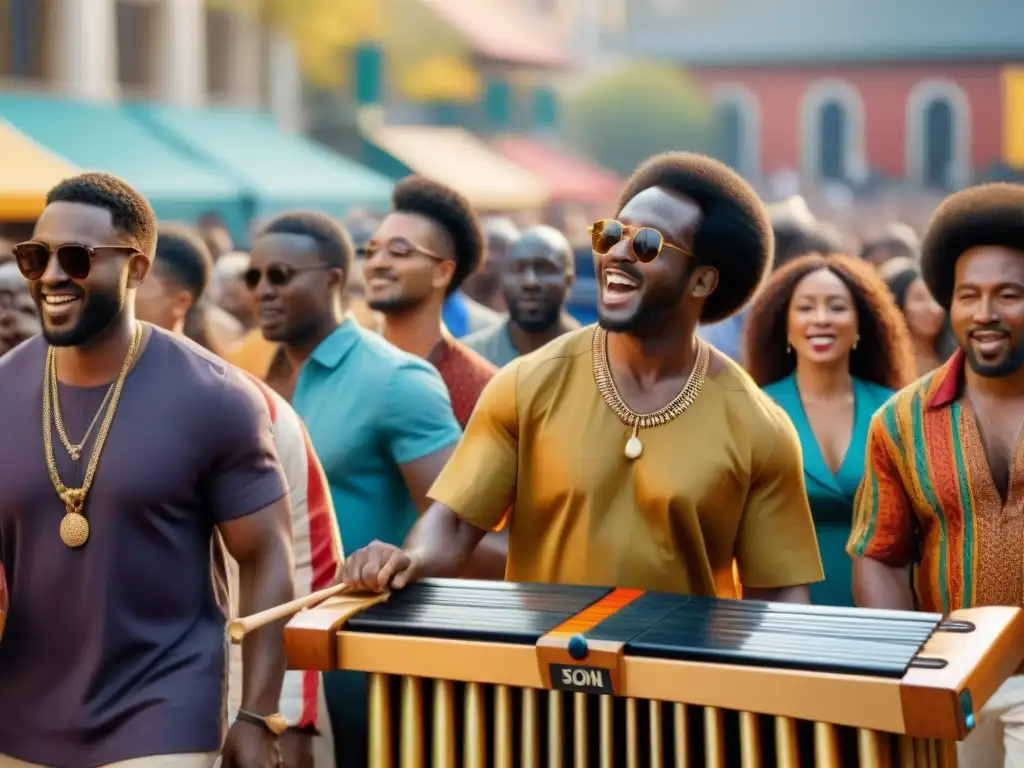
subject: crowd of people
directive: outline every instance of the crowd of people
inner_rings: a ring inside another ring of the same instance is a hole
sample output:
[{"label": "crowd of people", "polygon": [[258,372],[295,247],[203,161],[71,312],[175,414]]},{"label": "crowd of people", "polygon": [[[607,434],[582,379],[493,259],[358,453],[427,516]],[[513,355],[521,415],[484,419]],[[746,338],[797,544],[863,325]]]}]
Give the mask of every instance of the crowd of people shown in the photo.
[{"label": "crowd of people", "polygon": [[[357,673],[286,672],[279,621],[250,634],[240,652],[225,650],[225,616],[253,613],[337,583],[376,593],[431,576],[616,586],[730,598],[938,612],[985,605],[1024,605],[1024,187],[998,184],[967,188],[941,203],[924,233],[895,223],[854,253],[795,200],[769,206],[730,168],[700,155],[676,153],[653,157],[633,173],[614,208],[588,228],[598,290],[597,324],[581,325],[567,310],[577,265],[568,234],[543,224],[520,231],[509,219],[482,220],[459,192],[415,175],[397,183],[388,213],[343,224],[319,212],[286,212],[259,224],[247,253],[236,251],[219,222],[158,223],[145,197],[114,176],[92,173],[66,180],[53,189],[30,238],[0,256],[0,560],[9,595],[0,653],[0,768],[177,768],[366,765],[366,679]],[[960,768],[1024,765],[1024,681],[1015,676],[996,693],[960,750]]]}]

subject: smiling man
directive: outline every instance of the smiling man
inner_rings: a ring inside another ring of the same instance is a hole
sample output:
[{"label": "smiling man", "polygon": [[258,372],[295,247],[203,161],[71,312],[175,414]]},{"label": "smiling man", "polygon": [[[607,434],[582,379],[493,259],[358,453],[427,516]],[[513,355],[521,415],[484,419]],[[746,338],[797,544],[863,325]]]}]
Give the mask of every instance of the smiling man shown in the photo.
[{"label": "smiling man", "polygon": [[457,421],[464,427],[484,388],[496,371],[495,366],[453,338],[442,322],[442,311],[446,299],[456,292],[464,280],[480,266],[484,258],[484,239],[480,224],[468,201],[453,189],[422,177],[412,176],[399,181],[392,194],[392,209],[363,248],[366,296],[369,307],[383,316],[382,336],[398,348],[427,360],[439,371],[448,389]]},{"label": "smiling man", "polygon": [[[947,311],[959,348],[946,364],[896,395],[872,420],[867,450],[868,466],[854,508],[855,520],[847,551],[854,557],[854,589],[859,606],[940,612],[986,605],[1024,606],[1024,450],[1021,437],[1024,424],[1024,185],[993,184],[970,188],[948,198],[935,213],[922,243],[922,273],[933,296]],[[1008,680],[984,708],[978,730],[960,746],[960,765],[970,766],[1024,766],[1024,677]]]},{"label": "smiling man", "polygon": [[579,327],[578,323],[563,310],[575,277],[574,251],[563,234],[550,226],[541,225],[527,229],[510,247],[499,267],[500,285],[510,315],[505,322],[462,338],[462,343],[500,368],[523,354],[531,352],[560,336]]},{"label": "smiling man", "polygon": [[512,505],[507,578],[515,581],[607,585],[699,595],[736,596],[735,558],[745,597],[807,602],[807,585],[823,576],[803,481],[800,447],[792,423],[731,360],[695,338],[698,321],[727,318],[750,299],[770,263],[773,239],[763,206],[752,189],[726,166],[700,155],[670,154],[648,160],[633,176],[622,193],[615,217],[593,225],[593,245],[600,288],[599,324],[569,333],[500,370],[484,392],[460,445],[428,495],[434,502],[401,549],[378,541],[348,558],[345,583],[372,589],[399,588],[417,577],[456,574],[475,546]]},{"label": "smiling man", "polygon": [[223,734],[226,617],[213,592],[210,551],[215,531],[239,566],[241,611],[248,615],[294,598],[290,504],[264,398],[248,380],[217,357],[135,318],[135,300],[155,256],[156,220],[149,203],[125,182],[105,174],[84,174],[53,187],[30,240],[15,246],[15,258],[41,314],[42,331],[0,359],[0,424],[0,554],[10,590],[10,607],[0,653],[0,767],[103,766],[127,762],[139,768],[211,768],[221,752],[223,768],[272,768],[280,763],[278,704],[286,667],[279,622],[245,638],[242,705],[237,721]]},{"label": "smiling man", "polygon": [[[272,369],[268,382],[292,397],[292,404],[305,423],[326,474],[343,541],[356,549],[376,539],[400,543],[428,503],[426,494],[461,436],[444,382],[431,364],[392,345],[342,312],[342,295],[351,266],[353,246],[346,229],[323,213],[310,212],[283,213],[267,222],[254,238],[251,265],[244,279],[257,300],[262,333],[268,340],[280,344],[291,372],[276,378]],[[339,765],[365,765],[365,679],[356,673],[336,672],[324,676]]]}]

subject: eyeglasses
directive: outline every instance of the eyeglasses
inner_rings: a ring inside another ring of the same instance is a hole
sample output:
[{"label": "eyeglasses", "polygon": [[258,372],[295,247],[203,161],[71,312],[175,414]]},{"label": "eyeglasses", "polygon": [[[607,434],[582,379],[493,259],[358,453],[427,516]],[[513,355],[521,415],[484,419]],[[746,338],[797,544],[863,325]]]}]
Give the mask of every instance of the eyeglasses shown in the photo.
[{"label": "eyeglasses", "polygon": [[117,245],[92,247],[79,244],[63,244],[53,248],[43,243],[30,241],[15,245],[13,251],[18,267],[24,277],[29,280],[39,280],[45,272],[49,262],[51,254],[55,254],[62,271],[72,280],[85,280],[90,273],[93,259],[100,250],[120,251],[131,254],[138,253],[138,249],[132,246]]},{"label": "eyeglasses", "polygon": [[594,252],[601,255],[607,254],[615,245],[624,239],[629,239],[631,251],[638,261],[645,263],[651,263],[658,257],[665,246],[672,248],[688,256],[693,256],[690,252],[665,240],[661,232],[651,227],[632,227],[611,218],[595,222],[588,230],[592,237],[592,247]]},{"label": "eyeglasses", "polygon": [[405,239],[398,237],[390,240],[383,244],[371,240],[357,249],[357,257],[365,259],[370,259],[382,250],[395,257],[403,258],[415,255],[421,255],[436,261],[444,261],[444,258],[430,251],[417,246]]},{"label": "eyeglasses", "polygon": [[284,264],[272,263],[267,266],[265,271],[254,267],[247,270],[243,276],[243,281],[249,290],[255,290],[259,285],[265,273],[270,284],[276,287],[281,287],[288,284],[300,273],[325,269],[331,269],[330,265],[324,264],[301,267],[294,267]]}]

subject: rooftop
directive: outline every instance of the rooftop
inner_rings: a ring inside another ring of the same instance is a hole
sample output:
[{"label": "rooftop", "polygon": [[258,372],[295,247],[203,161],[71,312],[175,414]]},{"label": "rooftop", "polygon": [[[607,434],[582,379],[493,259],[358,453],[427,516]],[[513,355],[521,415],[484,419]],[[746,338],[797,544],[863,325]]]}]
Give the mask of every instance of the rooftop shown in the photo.
[{"label": "rooftop", "polygon": [[668,11],[664,4],[631,0],[626,44],[635,53],[702,66],[735,66],[767,63],[782,64],[953,61],[1024,61],[1024,0],[786,0],[681,0]]}]

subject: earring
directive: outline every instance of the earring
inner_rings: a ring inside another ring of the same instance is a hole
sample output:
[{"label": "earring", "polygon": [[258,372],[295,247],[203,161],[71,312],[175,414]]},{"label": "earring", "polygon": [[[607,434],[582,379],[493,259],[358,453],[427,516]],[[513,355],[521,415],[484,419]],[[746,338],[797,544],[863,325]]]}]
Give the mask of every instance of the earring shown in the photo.
[{"label": "earring", "polygon": [[859,342],[860,337],[859,334],[855,337],[855,340],[852,346],[852,350],[856,350]]},{"label": "earring", "polygon": [[791,345],[787,340],[786,351],[787,355],[792,353],[792,349]]}]

